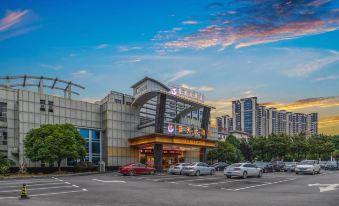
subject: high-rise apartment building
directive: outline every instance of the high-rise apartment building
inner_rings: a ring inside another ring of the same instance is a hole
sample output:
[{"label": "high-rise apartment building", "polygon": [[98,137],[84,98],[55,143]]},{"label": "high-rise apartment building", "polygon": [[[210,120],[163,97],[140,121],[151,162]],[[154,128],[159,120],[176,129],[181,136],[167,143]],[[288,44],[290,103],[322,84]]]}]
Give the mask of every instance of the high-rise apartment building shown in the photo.
[{"label": "high-rise apartment building", "polygon": [[[251,98],[246,98],[232,101],[232,115],[233,119],[227,115],[217,118],[218,124],[218,128],[232,128],[232,130],[244,132],[252,136],[267,136],[271,134],[279,134],[296,135],[302,133],[307,135],[305,136],[310,136],[318,134],[318,114],[316,113],[307,114],[301,113],[295,113],[289,112],[285,110],[279,110],[275,108],[268,108],[264,106],[257,103],[257,97],[249,97]],[[226,118],[230,121],[232,121],[232,127],[230,123],[226,124]]]}]

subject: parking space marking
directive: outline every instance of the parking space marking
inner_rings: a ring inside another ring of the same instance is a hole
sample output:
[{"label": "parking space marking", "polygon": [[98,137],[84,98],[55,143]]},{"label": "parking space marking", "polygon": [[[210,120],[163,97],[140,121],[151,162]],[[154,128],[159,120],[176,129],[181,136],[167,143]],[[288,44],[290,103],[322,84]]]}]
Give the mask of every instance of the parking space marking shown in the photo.
[{"label": "parking space marking", "polygon": [[[31,197],[35,197],[39,196],[54,195],[62,194],[73,193],[81,192],[85,192],[89,191],[86,189],[82,189],[80,190],[67,191],[61,192],[47,193],[37,194],[33,194],[28,196]],[[0,197],[0,200],[5,199],[19,199],[19,197],[15,197],[11,196],[12,197]]]},{"label": "parking space marking", "polygon": [[286,182],[295,180],[297,178],[289,178],[287,179],[279,181],[271,182],[270,182],[262,184],[254,185],[246,187],[239,188],[235,189],[227,188],[219,188],[221,189],[231,191],[237,191],[249,189],[259,187],[270,185]]},{"label": "parking space marking", "polygon": [[94,181],[106,183],[126,183],[126,181],[112,180],[106,180],[108,181],[104,180],[96,179],[91,179]]},{"label": "parking space marking", "polygon": [[[50,183],[34,184],[26,184],[27,187],[41,186],[50,185],[60,185],[65,183],[59,182],[52,182]],[[7,188],[15,188],[21,185],[19,184],[17,185],[10,185],[4,186]]]},{"label": "parking space marking", "polygon": [[39,181],[27,181],[13,182],[4,183],[0,182],[0,185],[9,185],[18,184],[22,184],[37,183],[41,183],[45,182],[43,183],[51,182],[55,182],[57,181],[53,180],[49,179],[51,180]]},{"label": "parking space marking", "polygon": [[[35,188],[29,188],[29,191],[35,190],[39,190],[54,189],[65,188],[76,187],[73,185],[71,186],[59,186],[51,187]],[[0,193],[16,192],[20,192],[21,190],[22,189],[18,189],[14,190],[10,190],[0,191]]]}]

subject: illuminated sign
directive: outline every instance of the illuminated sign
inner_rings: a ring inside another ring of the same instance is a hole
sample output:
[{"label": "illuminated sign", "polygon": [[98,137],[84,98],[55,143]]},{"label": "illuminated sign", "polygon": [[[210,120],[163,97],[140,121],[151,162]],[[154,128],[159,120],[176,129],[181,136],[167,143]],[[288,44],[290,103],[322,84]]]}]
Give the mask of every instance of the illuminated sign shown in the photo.
[{"label": "illuminated sign", "polygon": [[[188,136],[195,137],[204,137],[206,134],[206,130],[202,128],[198,128],[193,126],[184,125],[175,123],[167,123],[167,133],[171,134],[175,134]],[[210,131],[208,131],[208,136],[212,136],[212,132]]]},{"label": "illuminated sign", "polygon": [[[163,150],[163,154],[169,154],[178,155],[182,155],[183,153],[183,151],[177,150]],[[152,149],[141,149],[140,152],[142,154],[154,154],[154,150]]]},{"label": "illuminated sign", "polygon": [[180,86],[174,85],[169,85],[170,89],[171,87],[170,93],[173,95],[182,97],[194,100],[200,102],[204,103],[204,96],[203,94],[188,88]]}]

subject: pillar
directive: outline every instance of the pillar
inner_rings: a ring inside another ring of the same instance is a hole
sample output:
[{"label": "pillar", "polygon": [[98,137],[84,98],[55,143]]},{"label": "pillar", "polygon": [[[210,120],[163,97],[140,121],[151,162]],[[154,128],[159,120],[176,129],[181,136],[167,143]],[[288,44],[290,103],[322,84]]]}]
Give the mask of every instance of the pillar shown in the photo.
[{"label": "pillar", "polygon": [[154,165],[157,172],[161,172],[163,170],[162,163],[163,147],[163,145],[161,144],[155,144],[154,147]]},{"label": "pillar", "polygon": [[[207,139],[208,133],[208,129],[210,117],[210,108],[206,107],[204,107],[203,110],[203,115],[201,123],[201,128],[203,128],[206,132],[204,136],[201,138],[206,139]],[[206,162],[207,160],[207,156],[206,147],[202,148],[200,148],[199,157],[200,161],[202,162]]]},{"label": "pillar", "polygon": [[158,96],[156,110],[155,128],[155,132],[158,133],[163,133],[164,125],[165,112],[166,106],[166,95],[164,94],[159,94]]}]

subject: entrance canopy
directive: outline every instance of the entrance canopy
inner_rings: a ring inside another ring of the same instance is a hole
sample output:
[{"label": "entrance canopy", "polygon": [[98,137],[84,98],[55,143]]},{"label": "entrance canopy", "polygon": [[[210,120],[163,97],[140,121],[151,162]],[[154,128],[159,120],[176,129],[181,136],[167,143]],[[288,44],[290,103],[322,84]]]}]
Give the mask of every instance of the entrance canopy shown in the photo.
[{"label": "entrance canopy", "polygon": [[162,134],[152,133],[154,134],[150,134],[137,137],[129,139],[130,146],[140,147],[148,145],[159,144],[168,144],[185,146],[202,147],[207,147],[214,148],[217,141],[218,140],[204,139],[196,138],[184,137],[186,136],[172,135]]}]

